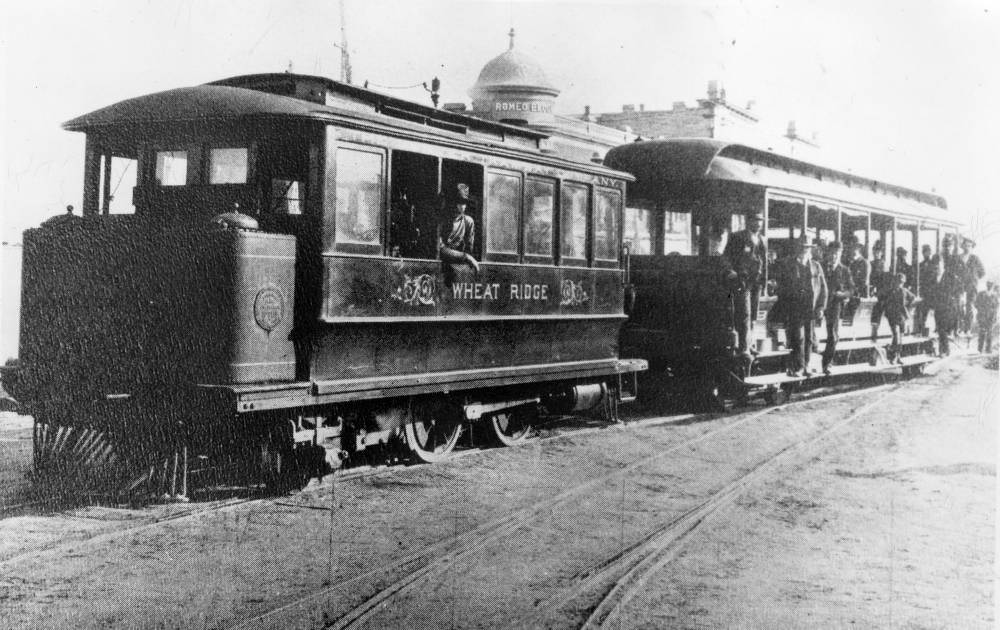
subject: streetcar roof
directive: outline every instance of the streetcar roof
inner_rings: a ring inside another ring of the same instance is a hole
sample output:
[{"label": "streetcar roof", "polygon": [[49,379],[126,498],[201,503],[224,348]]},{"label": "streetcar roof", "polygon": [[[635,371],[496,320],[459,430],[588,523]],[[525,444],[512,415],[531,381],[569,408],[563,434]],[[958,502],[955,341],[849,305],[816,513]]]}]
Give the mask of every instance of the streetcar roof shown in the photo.
[{"label": "streetcar roof", "polygon": [[[419,133],[424,139],[475,144],[480,148],[529,154],[533,159],[583,171],[612,175],[620,179],[631,180],[630,174],[615,171],[599,164],[578,162],[541,150],[539,143],[549,135],[528,128],[494,122],[414,103],[355,86],[320,77],[282,73],[239,76],[197,86],[173,89],[124,100],[72,119],[62,124],[66,130],[88,132],[117,128],[135,129],[150,125],[188,123],[195,124],[258,119],[300,119],[343,124],[371,124]],[[271,92],[292,83],[293,96]]]},{"label": "streetcar roof", "polygon": [[866,206],[912,217],[958,224],[957,220],[946,212],[948,204],[942,196],[879,181],[741,144],[706,138],[688,138],[636,142],[611,149],[604,162],[612,168],[628,171],[637,177],[637,182],[630,186],[630,197],[655,199],[663,195],[685,194],[693,183],[712,180],[736,182],[763,187],[776,191],[803,194],[831,199],[850,205]]}]

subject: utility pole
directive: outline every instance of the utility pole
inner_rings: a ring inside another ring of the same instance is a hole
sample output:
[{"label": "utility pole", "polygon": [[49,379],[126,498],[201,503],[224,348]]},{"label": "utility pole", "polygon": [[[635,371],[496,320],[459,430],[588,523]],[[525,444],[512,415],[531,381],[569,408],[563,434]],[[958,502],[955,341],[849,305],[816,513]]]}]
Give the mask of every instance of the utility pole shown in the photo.
[{"label": "utility pole", "polygon": [[350,56],[348,46],[344,0],[339,0],[341,28],[341,40],[339,44],[334,44],[341,52],[341,59],[340,78],[341,82],[350,84],[352,82]]}]

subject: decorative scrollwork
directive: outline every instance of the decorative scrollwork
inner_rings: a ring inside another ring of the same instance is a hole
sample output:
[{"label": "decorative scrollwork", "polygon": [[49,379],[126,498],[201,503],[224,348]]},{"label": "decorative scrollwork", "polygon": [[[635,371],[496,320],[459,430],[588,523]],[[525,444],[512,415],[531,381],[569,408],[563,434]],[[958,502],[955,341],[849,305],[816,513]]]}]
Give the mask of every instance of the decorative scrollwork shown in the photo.
[{"label": "decorative scrollwork", "polygon": [[424,274],[411,278],[408,274],[404,274],[402,284],[398,287],[392,295],[393,298],[410,305],[435,305],[436,285],[434,276],[428,274]]},{"label": "decorative scrollwork", "polygon": [[569,279],[563,279],[561,287],[561,297],[560,306],[577,306],[587,302],[589,300],[589,296],[585,290],[582,282],[575,282]]}]

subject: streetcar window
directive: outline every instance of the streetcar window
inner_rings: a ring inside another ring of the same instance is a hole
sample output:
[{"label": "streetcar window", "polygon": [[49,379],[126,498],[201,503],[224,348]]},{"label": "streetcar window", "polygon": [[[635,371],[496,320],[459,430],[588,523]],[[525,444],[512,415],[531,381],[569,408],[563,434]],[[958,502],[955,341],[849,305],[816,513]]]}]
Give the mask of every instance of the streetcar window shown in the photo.
[{"label": "streetcar window", "polygon": [[245,184],[247,180],[248,166],[248,148],[211,148],[209,155],[209,184]]},{"label": "streetcar window", "polygon": [[336,242],[369,245],[378,244],[380,239],[380,216],[383,205],[383,159],[380,153],[352,149],[341,147],[336,151],[336,211],[335,218]]},{"label": "streetcar window", "polygon": [[293,180],[277,179],[271,180],[271,211],[278,214],[298,215],[302,214],[303,205],[305,201],[305,186],[303,182]]},{"label": "streetcar window", "polygon": [[555,186],[555,182],[538,180],[529,178],[527,184],[525,230],[525,255],[551,257],[553,248],[553,221]]},{"label": "streetcar window", "polygon": [[804,229],[804,217],[805,205],[803,200],[783,197],[770,197],[767,201],[767,224],[765,233],[768,240],[769,249],[774,251],[778,259],[791,255],[791,241],[801,237]]},{"label": "streetcar window", "polygon": [[909,223],[897,222],[895,238],[896,242],[895,253],[893,258],[894,272],[903,273],[907,276],[906,286],[916,287],[915,265],[918,261],[919,254],[917,250],[918,232],[918,223]]},{"label": "streetcar window", "polygon": [[[391,192],[389,240],[389,254],[394,257],[431,259],[436,256],[437,228],[443,213],[439,197],[439,160],[436,156],[394,150],[391,155]],[[472,215],[468,207],[466,213]]]},{"label": "streetcar window", "polygon": [[871,249],[872,273],[882,270],[880,265],[884,265],[886,270],[890,268],[894,251],[893,228],[894,222],[893,217],[872,212],[871,219]]},{"label": "streetcar window", "polygon": [[631,254],[638,255],[647,255],[652,253],[653,221],[652,212],[648,209],[631,207],[626,207],[624,215],[623,238],[624,242],[629,244]]},{"label": "streetcar window", "polygon": [[691,234],[692,230],[691,223],[691,214],[684,212],[676,212],[668,210],[664,213],[664,239],[663,254],[670,254],[691,255],[692,251]]},{"label": "streetcar window", "polygon": [[155,174],[157,184],[161,186],[182,186],[187,183],[188,151],[156,151]]},{"label": "streetcar window", "polygon": [[588,208],[588,191],[586,185],[571,183],[564,183],[561,190],[561,242],[560,251],[562,258],[582,261],[586,259],[587,224]]},{"label": "streetcar window", "polygon": [[488,178],[487,237],[487,249],[488,253],[517,254],[518,222],[519,209],[521,196],[521,181],[519,176],[502,173],[490,172]]},{"label": "streetcar window", "polygon": [[860,244],[863,248],[863,257],[868,258],[869,254],[869,216],[867,212],[848,208],[842,208],[841,215],[841,237],[844,242],[844,252],[847,259],[851,258],[854,244]]},{"label": "streetcar window", "polygon": [[[839,226],[837,206],[812,200],[808,203],[807,212],[807,226],[806,230],[811,243],[817,239],[824,245],[838,239],[838,232]],[[818,250],[813,250],[818,254]]]},{"label": "streetcar window", "polygon": [[921,224],[918,239],[919,248],[922,250],[925,245],[930,247],[932,255],[938,254],[939,244],[939,230],[937,226],[926,224]]},{"label": "streetcar window", "polygon": [[135,209],[132,192],[137,182],[137,160],[115,155],[105,154],[102,161],[101,200],[102,214],[135,214]]},{"label": "streetcar window", "polygon": [[601,260],[612,261],[618,260],[618,252],[617,239],[618,231],[617,218],[621,203],[621,196],[617,191],[605,189],[597,189],[595,193],[594,250],[594,257]]}]

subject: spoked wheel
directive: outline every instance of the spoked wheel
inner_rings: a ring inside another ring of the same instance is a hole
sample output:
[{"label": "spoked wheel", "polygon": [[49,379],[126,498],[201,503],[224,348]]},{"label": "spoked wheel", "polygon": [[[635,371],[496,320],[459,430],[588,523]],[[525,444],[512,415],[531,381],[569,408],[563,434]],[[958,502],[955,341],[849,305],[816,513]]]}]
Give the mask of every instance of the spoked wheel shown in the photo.
[{"label": "spoked wheel", "polygon": [[449,406],[443,401],[414,403],[411,409],[409,421],[405,425],[406,444],[415,458],[423,462],[432,463],[447,459],[455,447],[462,433],[462,420],[459,411]]},{"label": "spoked wheel", "polygon": [[533,435],[538,417],[537,407],[532,406],[528,407],[522,406],[497,412],[490,417],[490,423],[493,429],[493,436],[498,443],[505,446],[513,446],[524,442]]}]

